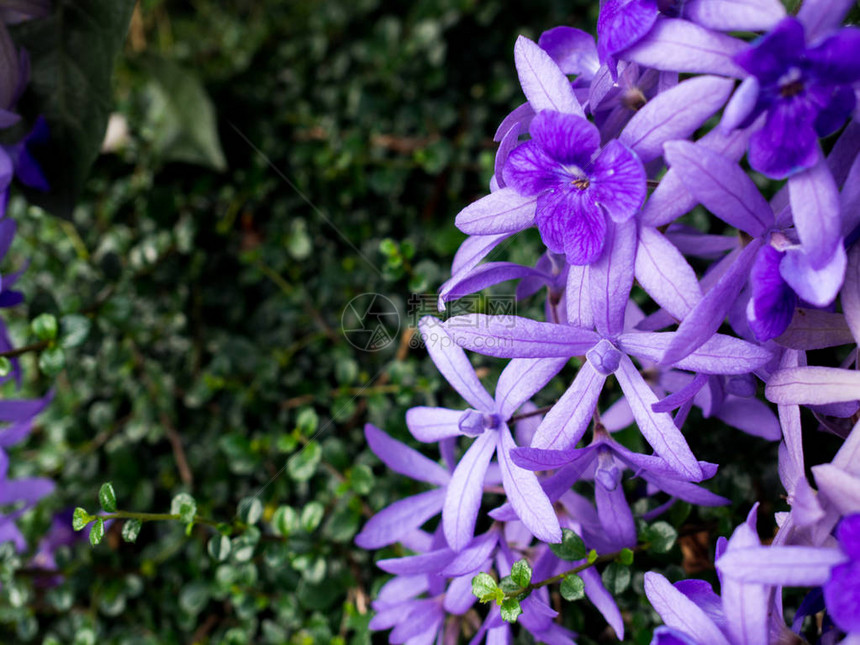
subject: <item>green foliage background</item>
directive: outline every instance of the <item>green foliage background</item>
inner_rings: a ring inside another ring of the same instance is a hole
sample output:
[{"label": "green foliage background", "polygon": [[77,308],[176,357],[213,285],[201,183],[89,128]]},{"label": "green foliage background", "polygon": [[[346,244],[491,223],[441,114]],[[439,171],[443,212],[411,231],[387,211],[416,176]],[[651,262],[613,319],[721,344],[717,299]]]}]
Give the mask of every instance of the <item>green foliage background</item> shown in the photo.
[{"label": "green foliage background", "polygon": [[[460,404],[421,350],[408,348],[408,335],[379,353],[358,352],[341,333],[341,313],[352,297],[368,292],[384,293],[406,313],[409,293],[433,293],[445,277],[462,235],[452,226],[455,213],[487,190],[494,152],[492,136],[501,118],[521,101],[511,52],[518,33],[533,37],[559,23],[591,29],[598,3],[584,1],[427,0],[409,3],[381,0],[142,0],[114,78],[115,111],[128,122],[129,136],[122,148],[99,157],[71,221],[56,219],[16,198],[10,208],[20,227],[10,264],[31,261],[22,283],[29,305],[13,311],[13,332],[23,345],[28,321],[41,312],[55,313],[63,323],[65,367],[56,378],[56,401],[12,460],[15,475],[48,473],[58,481],[58,493],[25,518],[25,531],[34,546],[56,511],[80,505],[94,513],[99,485],[112,481],[121,510],[167,512],[176,493],[192,493],[200,515],[233,525],[232,539],[224,541],[209,527],[197,525],[188,537],[180,523],[145,523],[136,544],[123,543],[117,521],[96,549],[82,542],[60,551],[61,585],[46,588],[26,558],[7,558],[0,614],[0,641],[76,643],[368,643],[369,601],[386,578],[351,541],[368,514],[420,488],[410,480],[385,470],[365,446],[362,429],[369,420],[405,442],[404,411],[415,404]],[[672,518],[678,527],[724,535],[764,487],[778,498],[778,483],[750,464],[775,457],[774,447],[725,429],[743,459],[722,470],[714,489],[736,501],[734,508],[698,513],[679,506]],[[653,622],[637,573],[620,602],[631,623],[630,642],[648,643]],[[565,605],[564,622],[583,633],[582,643],[613,641],[599,617],[581,603]],[[523,236],[503,252],[508,259],[529,263],[540,253],[537,239]],[[700,458],[719,462],[722,442],[703,434],[689,438]],[[54,382],[26,358],[27,392],[41,394]],[[682,576],[677,546],[665,559],[641,564]],[[238,513],[239,502],[258,493],[263,508]],[[551,403],[564,388],[561,379],[541,397]],[[501,366],[485,360],[490,382]],[[520,313],[539,315],[537,299]]]}]

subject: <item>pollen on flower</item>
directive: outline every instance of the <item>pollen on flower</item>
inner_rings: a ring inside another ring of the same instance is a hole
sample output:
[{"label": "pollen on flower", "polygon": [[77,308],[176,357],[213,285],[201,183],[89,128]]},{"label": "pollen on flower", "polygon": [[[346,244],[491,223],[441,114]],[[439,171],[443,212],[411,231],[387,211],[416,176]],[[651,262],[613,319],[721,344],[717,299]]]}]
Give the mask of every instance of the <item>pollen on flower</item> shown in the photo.
[{"label": "pollen on flower", "polygon": [[799,95],[804,89],[804,85],[801,72],[798,68],[793,67],[778,80],[780,96],[784,98],[789,98]]},{"label": "pollen on flower", "polygon": [[647,100],[641,89],[635,87],[626,91],[621,98],[621,103],[627,108],[633,111],[637,111],[643,107],[647,102]]}]

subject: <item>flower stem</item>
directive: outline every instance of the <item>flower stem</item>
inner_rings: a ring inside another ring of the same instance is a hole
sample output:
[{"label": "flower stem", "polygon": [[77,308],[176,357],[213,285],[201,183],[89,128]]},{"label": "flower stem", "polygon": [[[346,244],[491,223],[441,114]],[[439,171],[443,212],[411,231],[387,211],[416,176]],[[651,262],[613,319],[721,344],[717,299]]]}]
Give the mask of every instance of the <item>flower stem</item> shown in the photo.
[{"label": "flower stem", "polygon": [[15,358],[27,353],[40,351],[49,347],[52,341],[48,340],[44,340],[18,348],[10,350],[4,352],[0,352],[0,357],[9,358]]},{"label": "flower stem", "polygon": [[[182,519],[179,514],[161,513],[149,513],[118,510],[112,513],[98,516],[103,520],[126,519],[136,519],[142,522],[153,521],[177,521]],[[227,524],[218,522],[201,516],[194,516],[194,524],[201,524],[218,529]],[[230,525],[232,529],[235,526]]]},{"label": "flower stem", "polygon": [[[587,561],[573,568],[539,582],[533,582],[521,589],[505,593],[505,598],[519,597],[523,594],[527,595],[536,589],[560,582],[567,576],[574,575],[599,564],[609,563],[615,561],[622,554],[623,550],[613,552],[599,556],[590,562]],[[649,544],[643,543],[633,548],[632,551],[637,552],[648,548]]]}]

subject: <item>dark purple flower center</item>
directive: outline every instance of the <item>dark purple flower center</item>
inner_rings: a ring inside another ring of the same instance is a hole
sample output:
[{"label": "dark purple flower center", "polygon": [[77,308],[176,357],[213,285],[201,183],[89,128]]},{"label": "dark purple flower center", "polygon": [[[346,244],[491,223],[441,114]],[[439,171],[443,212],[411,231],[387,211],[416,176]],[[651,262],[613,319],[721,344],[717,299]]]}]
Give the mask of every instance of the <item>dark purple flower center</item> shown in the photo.
[{"label": "dark purple flower center", "polygon": [[790,98],[799,95],[804,91],[805,87],[801,71],[796,68],[791,68],[783,77],[779,79],[779,93],[782,98]]},{"label": "dark purple flower center", "polygon": [[497,429],[501,426],[503,422],[500,416],[495,413],[484,413],[473,409],[469,409],[464,412],[459,421],[458,425],[461,432],[469,436],[477,436],[481,434],[486,430],[492,430]]},{"label": "dark purple flower center", "polygon": [[602,447],[598,449],[597,467],[595,470],[595,480],[608,491],[612,491],[616,489],[619,483],[621,473],[615,462],[610,449]]},{"label": "dark purple flower center", "polygon": [[681,16],[683,4],[682,0],[658,0],[657,5],[658,9],[664,16],[676,18]]},{"label": "dark purple flower center", "polygon": [[624,107],[633,111],[637,111],[643,107],[647,103],[647,99],[642,90],[637,87],[632,87],[624,92],[621,98],[621,102]]}]

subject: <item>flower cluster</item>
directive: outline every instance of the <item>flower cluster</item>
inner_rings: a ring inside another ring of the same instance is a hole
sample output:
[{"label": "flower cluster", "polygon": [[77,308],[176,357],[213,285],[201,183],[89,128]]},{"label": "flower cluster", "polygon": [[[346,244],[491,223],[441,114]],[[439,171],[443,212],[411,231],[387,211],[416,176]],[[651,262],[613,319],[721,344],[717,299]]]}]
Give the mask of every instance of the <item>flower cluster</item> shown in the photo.
[{"label": "flower cluster", "polygon": [[[622,639],[621,614],[592,566],[637,547],[637,521],[622,483],[625,475],[644,479],[646,494],[664,493],[669,500],[648,513],[651,520],[679,500],[703,506],[729,503],[700,484],[715,475],[718,466],[697,459],[684,437],[685,421],[693,407],[738,429],[780,444],[779,470],[792,511],[778,515],[779,530],[771,546],[762,546],[755,529],[756,514],[715,546],[721,596],[704,581],[671,583],[655,571],[645,576],[646,595],[666,623],[654,635],[654,643],[787,643],[780,591],[785,585],[822,588],[805,613],[826,610],[828,641],[860,639],[860,431],[849,423],[860,409],[856,346],[841,367],[807,365],[807,351],[860,343],[860,110],[860,29],[841,24],[853,2],[845,0],[806,0],[795,17],[777,0],[607,0],[602,3],[596,38],[574,28],[556,27],[534,41],[520,36],[513,51],[525,102],[504,119],[495,136],[499,144],[489,194],[458,213],[455,225],[467,234],[439,296],[440,310],[449,302],[504,281],[520,280],[517,297],[526,298],[546,287],[545,320],[477,314],[420,321],[434,365],[464,400],[463,408],[414,407],[405,421],[415,440],[439,445],[444,467],[370,426],[366,430],[371,449],[392,469],[435,487],[383,510],[369,522],[355,542],[368,550],[399,542],[416,554],[378,562],[396,576],[379,592],[372,629],[391,629],[391,643],[455,643],[461,633],[492,642],[511,642],[510,622],[517,620],[539,642],[572,644],[574,635],[555,622],[546,587],[561,580],[563,597],[575,597],[578,584]],[[814,485],[806,479],[799,406],[805,406],[846,441],[831,463],[813,467]],[[517,234],[535,226],[547,251],[534,267],[485,260]],[[547,410],[537,410],[530,400],[575,359],[578,370],[565,394]],[[510,360],[490,395],[464,350]],[[612,434],[635,423],[653,453],[633,453]],[[707,230],[677,221],[698,206],[712,215]],[[616,379],[623,397],[605,406],[600,394],[610,376]],[[581,541],[592,556],[559,557],[569,541]],[[497,601],[483,620],[471,609],[478,599]],[[489,494],[504,495],[505,504],[486,513],[482,505]],[[648,296],[647,314],[630,297],[634,287]],[[590,481],[593,499],[582,496],[573,484]],[[756,181],[741,164],[744,157],[751,168],[771,181]],[[760,381],[779,414],[757,396]],[[759,33],[751,42],[729,34]],[[768,199],[758,186],[774,188]]]},{"label": "flower cluster", "polygon": [[[48,190],[48,184],[29,148],[47,139],[47,127],[43,119],[38,119],[29,131],[21,127],[22,117],[17,111],[17,104],[29,80],[29,64],[26,52],[15,47],[5,25],[47,15],[50,5],[44,0],[25,0],[20,2],[6,3],[0,9],[0,64],[0,129],[10,131],[13,142],[0,145],[0,261],[5,257],[12,243],[16,230],[16,223],[5,215],[11,183],[16,178],[24,185],[39,190]],[[48,393],[44,398],[33,400],[0,400],[0,471],[0,508],[5,509],[0,515],[0,543],[11,541],[20,552],[26,550],[27,545],[15,523],[18,518],[54,489],[54,483],[46,478],[32,477],[10,479],[9,459],[6,449],[24,440],[31,431],[35,419],[51,400],[53,393]],[[13,288],[21,272],[9,273],[4,272],[0,278],[0,308],[8,308],[23,303],[23,295]],[[4,373],[0,381],[17,380],[20,384],[21,374],[17,358],[4,358]],[[4,322],[0,319],[0,352],[13,351],[13,345]],[[10,140],[4,131],[4,141]]]}]

